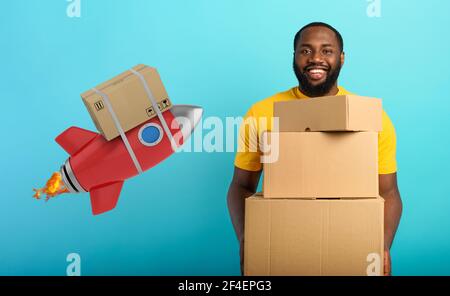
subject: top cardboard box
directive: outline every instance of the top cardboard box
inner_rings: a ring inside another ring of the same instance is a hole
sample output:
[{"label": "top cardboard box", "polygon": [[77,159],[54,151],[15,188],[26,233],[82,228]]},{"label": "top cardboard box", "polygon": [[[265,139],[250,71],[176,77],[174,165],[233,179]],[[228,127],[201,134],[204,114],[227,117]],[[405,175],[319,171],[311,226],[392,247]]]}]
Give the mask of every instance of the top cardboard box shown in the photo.
[{"label": "top cardboard box", "polygon": [[374,131],[378,132],[382,130],[382,104],[381,99],[370,98],[353,95],[343,95],[339,96],[330,96],[279,102],[274,103],[274,117],[280,117],[280,132],[328,131]]},{"label": "top cardboard box", "polygon": [[[130,71],[127,71],[99,85],[96,88],[107,95],[114,111],[122,128],[126,132],[135,127],[156,116],[156,113],[140,79]],[[84,92],[81,96],[98,130],[108,141],[116,138],[119,134],[109,111],[101,96],[92,89]],[[165,88],[158,73],[156,68],[145,66],[147,65],[138,65],[132,68],[143,75],[154,97],[161,112],[168,110],[172,106]]]}]

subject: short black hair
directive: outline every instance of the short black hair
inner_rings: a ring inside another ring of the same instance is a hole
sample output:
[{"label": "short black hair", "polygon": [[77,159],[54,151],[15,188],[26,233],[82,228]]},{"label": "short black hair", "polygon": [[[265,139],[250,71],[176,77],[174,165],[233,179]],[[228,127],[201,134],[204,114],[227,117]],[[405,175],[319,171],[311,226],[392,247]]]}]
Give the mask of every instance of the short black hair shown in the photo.
[{"label": "short black hair", "polygon": [[294,51],[295,51],[297,44],[298,40],[300,37],[302,32],[306,29],[312,27],[325,27],[329,29],[334,32],[338,41],[341,52],[343,52],[344,46],[344,44],[343,39],[341,35],[335,28],[328,24],[321,22],[313,22],[311,23],[306,25],[299,30],[296,34],[294,40]]}]

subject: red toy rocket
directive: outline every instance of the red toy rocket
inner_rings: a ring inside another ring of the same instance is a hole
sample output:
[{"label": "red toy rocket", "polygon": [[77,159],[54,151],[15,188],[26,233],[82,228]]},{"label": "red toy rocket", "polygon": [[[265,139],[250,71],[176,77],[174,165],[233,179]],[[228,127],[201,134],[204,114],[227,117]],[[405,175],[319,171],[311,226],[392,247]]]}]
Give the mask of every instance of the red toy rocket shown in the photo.
[{"label": "red toy rocket", "polygon": [[[70,127],[56,138],[56,141],[70,156],[62,166],[60,173],[65,192],[76,193],[89,191],[93,214],[96,215],[115,209],[124,181],[153,167],[171,155],[177,147],[181,146],[191,134],[202,116],[202,108],[188,105],[175,105],[169,110],[161,113],[165,122],[161,122],[160,117],[155,117],[124,133],[125,137],[119,137],[107,142],[102,135],[94,132],[76,127]],[[39,192],[34,196],[39,198]]]}]

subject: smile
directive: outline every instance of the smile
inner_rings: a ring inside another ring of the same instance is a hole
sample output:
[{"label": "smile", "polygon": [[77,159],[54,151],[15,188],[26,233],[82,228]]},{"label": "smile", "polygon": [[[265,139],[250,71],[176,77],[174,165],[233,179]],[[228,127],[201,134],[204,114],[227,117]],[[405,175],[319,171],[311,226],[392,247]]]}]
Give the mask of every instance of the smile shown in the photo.
[{"label": "smile", "polygon": [[327,70],[323,68],[308,68],[306,72],[310,80],[322,80],[326,75],[327,74]]}]

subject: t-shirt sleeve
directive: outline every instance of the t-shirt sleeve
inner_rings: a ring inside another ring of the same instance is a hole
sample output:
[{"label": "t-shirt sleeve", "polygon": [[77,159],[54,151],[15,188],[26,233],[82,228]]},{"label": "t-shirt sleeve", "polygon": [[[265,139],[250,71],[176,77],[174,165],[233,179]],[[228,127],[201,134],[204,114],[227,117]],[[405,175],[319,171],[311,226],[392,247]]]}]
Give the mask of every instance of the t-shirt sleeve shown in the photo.
[{"label": "t-shirt sleeve", "polygon": [[238,142],[238,151],[237,151],[234,164],[238,168],[249,171],[260,171],[262,167],[260,160],[261,153],[258,144],[259,141],[258,136],[258,130],[255,117],[254,116],[252,108],[247,112],[244,118],[242,123],[239,129]]},{"label": "t-shirt sleeve", "polygon": [[397,172],[396,151],[396,134],[395,129],[389,117],[385,111],[383,111],[382,118],[382,126],[383,130],[379,134],[379,174],[389,174]]}]

